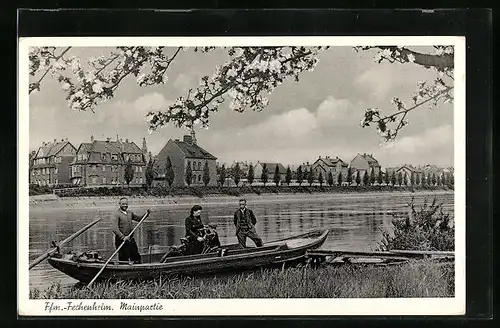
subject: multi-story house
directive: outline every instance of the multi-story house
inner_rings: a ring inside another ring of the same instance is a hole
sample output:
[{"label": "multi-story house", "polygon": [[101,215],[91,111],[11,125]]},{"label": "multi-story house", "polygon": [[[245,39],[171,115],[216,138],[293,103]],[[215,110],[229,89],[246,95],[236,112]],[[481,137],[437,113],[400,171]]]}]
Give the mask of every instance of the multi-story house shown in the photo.
[{"label": "multi-story house", "polygon": [[203,177],[205,165],[208,165],[209,179],[208,186],[217,186],[217,179],[216,162],[217,158],[201,147],[197,143],[194,131],[189,135],[184,135],[182,140],[176,139],[170,139],[157,155],[155,159],[154,168],[155,175],[154,180],[154,185],[168,186],[165,176],[166,172],[167,158],[170,158],[174,174],[173,186],[187,186],[186,176],[187,168],[190,165],[192,176],[190,186],[204,185]]},{"label": "multi-story house", "polygon": [[338,157],[332,158],[330,156],[322,157],[320,156],[312,165],[313,171],[316,177],[318,178],[320,171],[325,181],[327,178],[329,173],[331,172],[335,182],[341,172],[344,182],[347,176],[348,168],[348,164]]},{"label": "multi-story house", "polygon": [[108,137],[106,141],[94,140],[92,135],[90,143],[83,143],[79,146],[71,166],[71,179],[74,185],[91,187],[98,186],[119,186],[127,185],[125,178],[125,169],[129,161],[134,173],[132,179],[129,183],[130,186],[140,186],[146,183],[145,175],[146,167],[145,146],[145,137],[143,140],[143,149],[141,149],[133,142],[126,139],[125,142],[117,137],[117,141],[112,141]]},{"label": "multi-story house", "polygon": [[69,169],[70,171],[70,164],[74,157],[77,149],[66,139],[58,141],[55,139],[52,143],[43,142],[41,147],[39,147],[35,154],[31,157],[30,182],[34,184],[49,186],[63,185],[71,183]]},{"label": "multi-story house", "polygon": [[352,175],[353,173],[353,180],[359,170],[361,178],[366,171],[370,175],[373,169],[375,176],[378,176],[381,167],[378,161],[374,158],[372,154],[360,154],[358,153],[353,159],[350,164],[351,170]]},{"label": "multi-story house", "polygon": [[263,173],[264,164],[266,165],[268,176],[267,182],[269,183],[273,183],[274,181],[274,176],[276,169],[277,165],[280,175],[280,180],[281,182],[285,181],[287,169],[280,163],[264,163],[259,161],[255,166],[254,171],[254,176],[256,181],[261,181],[262,171]]},{"label": "multi-story house", "polygon": [[415,180],[414,182],[415,184],[418,178],[418,181],[422,181],[423,176],[422,175],[423,172],[421,170],[410,165],[405,164],[397,169],[396,171],[396,175],[398,175],[401,171],[403,178],[406,174],[409,184],[412,174],[413,174]]}]

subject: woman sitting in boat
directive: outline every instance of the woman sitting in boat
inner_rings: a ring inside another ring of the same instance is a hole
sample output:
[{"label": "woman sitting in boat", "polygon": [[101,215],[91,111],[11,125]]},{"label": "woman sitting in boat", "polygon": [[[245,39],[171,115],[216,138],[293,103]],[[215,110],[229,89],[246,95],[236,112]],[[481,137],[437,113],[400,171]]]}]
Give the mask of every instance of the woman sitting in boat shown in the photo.
[{"label": "woman sitting in boat", "polygon": [[191,208],[190,215],[185,220],[186,238],[188,242],[186,250],[184,255],[202,254],[205,247],[220,247],[220,243],[217,232],[211,227],[205,227],[201,219],[201,215],[202,207],[199,205],[195,205]]}]

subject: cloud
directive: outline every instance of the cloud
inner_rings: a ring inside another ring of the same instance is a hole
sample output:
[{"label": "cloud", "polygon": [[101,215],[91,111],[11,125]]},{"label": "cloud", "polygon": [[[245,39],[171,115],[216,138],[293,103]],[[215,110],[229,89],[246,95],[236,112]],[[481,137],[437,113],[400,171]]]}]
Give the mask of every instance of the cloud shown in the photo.
[{"label": "cloud", "polygon": [[416,154],[419,153],[432,151],[453,142],[453,129],[451,125],[445,125],[427,130],[420,134],[411,136],[407,136],[389,143],[384,147],[389,151],[396,153]]},{"label": "cloud", "polygon": [[193,76],[186,74],[180,73],[174,81],[174,86],[179,92],[183,93],[187,92],[190,88],[192,88],[196,87],[195,80]]},{"label": "cloud", "polygon": [[426,130],[421,133],[410,136],[401,137],[384,145],[378,149],[371,150],[386,159],[386,165],[414,164],[418,165],[425,164],[449,165],[453,163],[454,133],[452,125],[447,124]]},{"label": "cloud", "polygon": [[153,92],[141,96],[132,102],[124,101],[114,101],[106,104],[96,110],[98,121],[101,123],[106,123],[115,126],[126,124],[126,125],[145,124],[146,114],[150,111],[165,109],[171,102],[165,98],[161,93]]},{"label": "cloud", "polygon": [[393,83],[394,79],[389,68],[388,70],[386,65],[376,65],[365,71],[355,79],[354,84],[362,87],[369,90],[371,96],[375,97],[378,100],[387,100],[388,93],[393,89]]}]

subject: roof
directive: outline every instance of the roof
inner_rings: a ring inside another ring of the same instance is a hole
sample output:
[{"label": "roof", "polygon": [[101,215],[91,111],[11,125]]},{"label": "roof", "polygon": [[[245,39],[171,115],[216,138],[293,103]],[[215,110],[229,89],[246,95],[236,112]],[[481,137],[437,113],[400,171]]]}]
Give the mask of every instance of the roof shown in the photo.
[{"label": "roof", "polygon": [[378,161],[377,160],[373,158],[373,156],[369,154],[365,154],[361,155],[361,156],[366,159],[369,164],[372,164],[379,165]]},{"label": "roof", "polygon": [[95,140],[91,143],[82,143],[80,146],[80,152],[91,152],[104,153],[119,154],[123,153],[136,154],[143,154],[142,150],[133,142],[108,141]]},{"label": "roof", "polygon": [[268,170],[268,172],[273,173],[275,172],[276,168],[278,165],[280,174],[286,174],[287,169],[280,163],[267,163],[259,162],[258,164],[264,165],[265,164]]},{"label": "roof", "polygon": [[397,171],[401,170],[405,168],[411,171],[412,172],[417,173],[421,173],[421,171],[415,168],[410,165],[404,165],[402,166],[395,171]]},{"label": "roof", "polygon": [[[41,158],[54,156],[62,150],[69,142],[70,141],[60,141],[58,142],[54,142],[45,144],[45,146],[40,147],[36,153],[37,154],[33,157],[35,158]],[[40,154],[44,154],[42,155],[40,157]]]},{"label": "roof", "polygon": [[196,158],[207,159],[216,160],[217,158],[196,144],[191,144],[184,141],[176,140],[174,140],[174,142],[180,149],[184,154],[187,157],[192,158]]},{"label": "roof", "polygon": [[321,158],[317,159],[320,160],[324,162],[327,166],[337,166],[335,165],[340,161],[342,166],[348,166],[348,164],[346,163],[341,159],[337,157],[334,158],[330,157],[326,157],[325,158]]}]

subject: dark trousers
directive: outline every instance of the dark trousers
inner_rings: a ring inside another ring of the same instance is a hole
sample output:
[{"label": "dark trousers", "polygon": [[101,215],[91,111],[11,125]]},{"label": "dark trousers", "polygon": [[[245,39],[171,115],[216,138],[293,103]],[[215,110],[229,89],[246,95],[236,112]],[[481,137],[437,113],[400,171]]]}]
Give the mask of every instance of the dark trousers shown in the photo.
[{"label": "dark trousers", "polygon": [[239,229],[236,234],[238,239],[238,243],[239,243],[241,247],[246,247],[246,239],[247,237],[251,239],[255,244],[258,247],[264,246],[263,245],[262,239],[258,236],[254,227],[249,229],[241,228]]},{"label": "dark trousers", "polygon": [[[124,244],[119,251],[118,255],[119,261],[127,261],[131,260],[135,263],[141,263],[141,257],[138,251],[138,248],[134,238],[132,238]],[[115,236],[115,247],[117,248],[122,244],[123,240],[122,240],[117,236]]]}]

